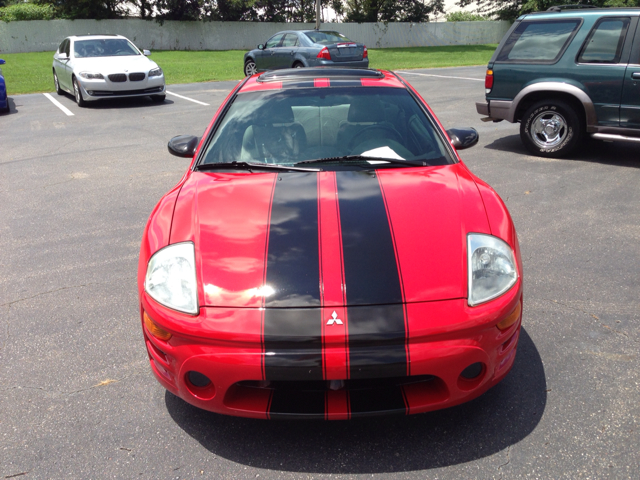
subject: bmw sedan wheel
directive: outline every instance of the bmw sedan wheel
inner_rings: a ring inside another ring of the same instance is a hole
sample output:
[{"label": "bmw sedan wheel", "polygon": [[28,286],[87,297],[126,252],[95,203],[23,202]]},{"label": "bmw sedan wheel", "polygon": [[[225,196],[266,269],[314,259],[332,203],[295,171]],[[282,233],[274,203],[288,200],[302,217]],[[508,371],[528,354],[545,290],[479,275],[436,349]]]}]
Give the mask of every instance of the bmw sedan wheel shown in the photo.
[{"label": "bmw sedan wheel", "polygon": [[77,80],[74,78],[73,79],[74,94],[76,102],[79,107],[85,107],[87,103],[83,100],[81,91],[78,84]]},{"label": "bmw sedan wheel", "polygon": [[570,105],[558,100],[540,101],[530,107],[525,113],[522,119],[520,130],[521,139],[525,146],[536,155],[546,157],[561,157],[567,155],[577,147],[583,135],[584,128],[580,117]]},{"label": "bmw sedan wheel", "polygon": [[61,89],[57,75],[57,74],[54,69],[53,73],[55,90],[58,95],[63,95],[64,93],[65,92]]},{"label": "bmw sedan wheel", "polygon": [[245,76],[250,76],[256,73],[257,71],[256,65],[255,62],[251,59],[250,59],[245,62],[245,65],[244,70]]}]

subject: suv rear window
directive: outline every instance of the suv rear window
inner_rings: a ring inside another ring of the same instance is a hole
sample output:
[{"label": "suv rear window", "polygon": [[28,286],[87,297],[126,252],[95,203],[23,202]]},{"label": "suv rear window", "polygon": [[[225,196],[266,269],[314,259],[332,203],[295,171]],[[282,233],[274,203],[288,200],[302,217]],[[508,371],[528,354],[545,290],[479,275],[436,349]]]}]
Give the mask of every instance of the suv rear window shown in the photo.
[{"label": "suv rear window", "polygon": [[627,30],[630,22],[630,18],[606,18],[600,20],[593,29],[586,41],[578,60],[581,63],[619,63]]},{"label": "suv rear window", "polygon": [[512,33],[498,56],[497,61],[520,61],[536,63],[542,62],[547,63],[552,63],[558,60],[581,23],[581,19],[568,19],[560,21],[536,21],[522,22]]}]

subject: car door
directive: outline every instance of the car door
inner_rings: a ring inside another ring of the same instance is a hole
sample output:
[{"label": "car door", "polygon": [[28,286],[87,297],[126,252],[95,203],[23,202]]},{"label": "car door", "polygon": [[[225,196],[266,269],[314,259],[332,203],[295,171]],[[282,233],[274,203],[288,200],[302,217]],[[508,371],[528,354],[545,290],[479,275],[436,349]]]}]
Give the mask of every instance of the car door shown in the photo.
[{"label": "car door", "polygon": [[[69,89],[69,83],[67,80],[66,66],[69,61],[68,53],[70,40],[67,38],[62,41],[58,49],[54,55],[54,67],[60,86],[64,89]],[[61,52],[62,54],[66,53],[68,57],[64,58],[60,58]]]},{"label": "car door", "polygon": [[640,28],[636,27],[635,35],[629,63],[626,69],[620,109],[620,126],[624,128],[640,129]]},{"label": "car door", "polygon": [[284,33],[280,33],[271,37],[266,43],[264,49],[260,51],[260,55],[257,56],[256,60],[256,64],[257,70],[266,70],[271,69],[276,62],[275,56],[277,52],[277,48],[281,42],[284,37]]},{"label": "car door", "polygon": [[624,80],[631,48],[631,39],[635,30],[637,19],[626,16],[606,16],[599,19],[594,25],[581,48],[577,60],[578,65],[576,71],[580,81],[585,85],[595,107],[598,124],[605,126],[618,126],[620,122],[620,106],[624,84]]},{"label": "car door", "polygon": [[280,47],[276,47],[276,61],[273,68],[288,68],[292,66],[294,56],[299,45],[298,36],[294,33],[287,33],[284,38]]}]

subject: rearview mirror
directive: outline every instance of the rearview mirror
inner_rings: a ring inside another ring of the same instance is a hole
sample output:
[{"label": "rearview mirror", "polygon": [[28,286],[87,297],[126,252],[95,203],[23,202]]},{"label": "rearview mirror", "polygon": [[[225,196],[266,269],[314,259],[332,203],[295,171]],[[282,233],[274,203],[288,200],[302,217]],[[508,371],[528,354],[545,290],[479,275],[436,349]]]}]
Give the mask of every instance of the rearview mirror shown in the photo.
[{"label": "rearview mirror", "polygon": [[257,47],[260,50],[264,50],[265,47],[264,44],[258,44]]},{"label": "rearview mirror", "polygon": [[150,56],[151,54],[151,52],[150,51],[145,49],[144,51],[143,49],[143,55],[146,56]]},{"label": "rearview mirror", "polygon": [[172,138],[168,143],[168,150],[171,154],[179,157],[192,158],[195,153],[200,140],[198,137],[190,135],[181,135]]},{"label": "rearview mirror", "polygon": [[60,60],[64,60],[68,59],[68,57],[66,53],[61,53],[63,52],[59,53],[58,54],[58,59]]},{"label": "rearview mirror", "polygon": [[479,139],[479,134],[475,129],[471,127],[465,128],[451,128],[446,131],[450,138],[453,146],[458,150],[460,150],[472,147],[478,143]]}]

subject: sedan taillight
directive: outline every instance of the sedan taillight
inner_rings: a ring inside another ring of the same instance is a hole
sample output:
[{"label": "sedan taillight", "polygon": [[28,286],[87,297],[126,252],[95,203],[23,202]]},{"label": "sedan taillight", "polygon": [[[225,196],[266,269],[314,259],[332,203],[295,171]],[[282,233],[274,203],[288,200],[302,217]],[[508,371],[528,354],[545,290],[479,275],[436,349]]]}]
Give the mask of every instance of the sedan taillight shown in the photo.
[{"label": "sedan taillight", "polygon": [[319,58],[327,60],[331,60],[331,56],[329,51],[327,47],[325,47],[318,53],[317,58]]},{"label": "sedan taillight", "polygon": [[363,59],[366,58],[368,58],[368,50],[365,44],[363,52]]}]

